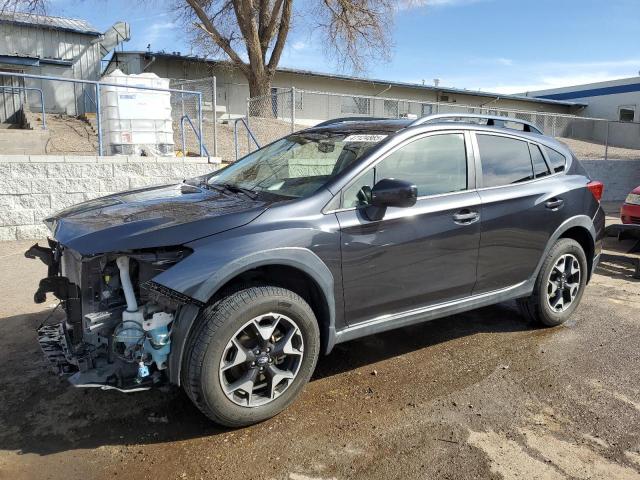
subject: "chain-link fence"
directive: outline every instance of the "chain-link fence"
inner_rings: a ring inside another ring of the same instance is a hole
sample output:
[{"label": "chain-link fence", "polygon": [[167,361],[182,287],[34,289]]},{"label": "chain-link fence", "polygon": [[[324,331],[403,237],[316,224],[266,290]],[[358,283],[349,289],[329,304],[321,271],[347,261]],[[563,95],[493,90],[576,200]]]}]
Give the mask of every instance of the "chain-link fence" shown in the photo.
[{"label": "chain-link fence", "polygon": [[[202,141],[210,156],[218,156],[218,125],[217,118],[226,111],[218,105],[217,94],[217,82],[216,77],[207,77],[193,80],[175,79],[170,80],[170,87],[175,90],[200,92],[201,96],[202,122]],[[200,140],[193,129],[186,129],[183,137],[181,126],[181,119],[187,116],[191,118],[198,118],[198,108],[197,97],[187,94],[175,93],[171,98],[172,115],[174,123],[174,136],[181,151],[185,151],[187,155],[193,152],[199,152]]]},{"label": "chain-link fence", "polygon": [[[0,72],[0,78],[19,81],[21,88],[9,90],[11,94],[18,92],[22,100],[17,104],[19,111],[14,114],[16,126],[24,128],[45,128],[46,134],[42,142],[33,142],[30,152],[22,149],[25,154],[81,154],[171,156],[176,155],[208,155],[208,151],[199,134],[203,129],[203,95],[200,91],[188,89],[188,84],[178,88],[167,88],[169,81],[158,78],[135,78],[124,76],[107,77],[106,81],[94,81],[6,72]],[[82,92],[80,99],[70,97],[70,102],[63,93],[70,91]]]},{"label": "chain-link fence", "polygon": [[[434,114],[463,114],[496,115],[529,121],[545,133],[555,137],[569,145],[578,157],[584,159],[640,159],[640,123],[618,122],[570,115],[500,108],[492,105],[476,106],[445,102],[431,102],[384,97],[350,95],[292,89],[275,89],[273,94],[249,99],[247,105],[247,117],[249,126],[261,145],[269,143],[291,132],[314,125],[329,119],[343,117],[416,118]],[[240,154],[250,152],[256,146],[240,137]]]}]

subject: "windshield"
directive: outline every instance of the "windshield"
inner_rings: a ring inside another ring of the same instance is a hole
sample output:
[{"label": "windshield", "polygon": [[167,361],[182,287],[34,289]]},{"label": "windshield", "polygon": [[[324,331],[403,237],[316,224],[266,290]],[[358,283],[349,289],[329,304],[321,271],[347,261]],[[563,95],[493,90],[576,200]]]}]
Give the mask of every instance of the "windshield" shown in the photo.
[{"label": "windshield", "polygon": [[255,192],[267,192],[287,197],[298,198],[310,195],[359,158],[372,147],[384,139],[388,135],[375,133],[361,134],[301,132],[284,138],[254,152],[210,177],[207,182],[209,186]]}]

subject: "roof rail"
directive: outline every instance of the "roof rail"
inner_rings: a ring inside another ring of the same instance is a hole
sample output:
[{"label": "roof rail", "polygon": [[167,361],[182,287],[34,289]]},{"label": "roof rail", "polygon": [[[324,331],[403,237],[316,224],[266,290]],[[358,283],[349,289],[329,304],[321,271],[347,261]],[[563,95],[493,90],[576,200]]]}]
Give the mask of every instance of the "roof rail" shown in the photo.
[{"label": "roof rail", "polygon": [[339,123],[342,123],[352,121],[372,121],[389,120],[388,118],[378,117],[367,117],[353,116],[351,117],[342,117],[328,120],[320,123],[314,126],[313,128],[321,127]]},{"label": "roof rail", "polygon": [[487,119],[487,126],[498,126],[506,129],[505,122],[522,124],[524,132],[530,132],[539,134],[543,134],[541,130],[532,123],[521,119],[508,117],[489,115],[466,113],[448,113],[444,114],[436,114],[422,117],[413,122],[410,126],[414,126],[450,119]]}]

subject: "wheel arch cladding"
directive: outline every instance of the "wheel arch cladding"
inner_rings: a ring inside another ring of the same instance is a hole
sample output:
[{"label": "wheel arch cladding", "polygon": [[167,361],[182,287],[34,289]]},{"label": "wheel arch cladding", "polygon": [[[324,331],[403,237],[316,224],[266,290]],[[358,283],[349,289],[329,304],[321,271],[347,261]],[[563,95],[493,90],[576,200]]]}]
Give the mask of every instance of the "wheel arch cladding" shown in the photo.
[{"label": "wheel arch cladding", "polygon": [[[282,248],[272,250],[257,252],[235,260],[219,269],[199,286],[197,294],[197,298],[207,298],[209,303],[216,301],[221,292],[230,291],[241,285],[249,285],[258,282],[275,285],[292,290],[308,302],[317,318],[321,335],[322,352],[328,353],[335,343],[335,312],[334,279],[330,270],[319,257],[309,250],[302,248]],[[170,359],[170,376],[172,383],[179,384],[187,340],[199,313],[187,309],[184,316],[180,316],[173,341],[174,347]]]},{"label": "wheel arch cladding", "polygon": [[583,248],[587,257],[588,271],[588,275],[587,279],[589,280],[592,272],[593,264],[593,258],[595,251],[595,245],[596,231],[592,219],[585,215],[578,215],[568,219],[560,225],[549,239],[544,252],[531,279],[533,283],[538,274],[546,257],[553,246],[560,238],[570,238],[576,240]]},{"label": "wheel arch cladding", "polygon": [[595,251],[595,243],[594,239],[590,233],[589,230],[582,226],[574,226],[563,232],[560,238],[567,238],[572,239],[579,243],[584,251],[587,258],[587,282],[591,278],[593,266],[593,262]]}]

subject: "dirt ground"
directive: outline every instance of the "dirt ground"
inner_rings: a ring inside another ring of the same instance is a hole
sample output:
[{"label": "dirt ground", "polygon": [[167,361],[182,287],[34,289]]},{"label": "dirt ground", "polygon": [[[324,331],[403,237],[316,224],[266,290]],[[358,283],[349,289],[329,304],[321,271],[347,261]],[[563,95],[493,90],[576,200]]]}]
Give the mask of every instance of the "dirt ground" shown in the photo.
[{"label": "dirt ground", "polygon": [[73,389],[49,371],[36,343],[34,328],[51,312],[52,304],[36,305],[31,300],[37,282],[45,273],[43,264],[22,257],[29,242],[0,243],[0,290],[5,296],[0,309],[0,479],[274,479],[282,480],[479,478],[534,479],[640,479],[640,280],[636,280],[623,252],[631,246],[612,241],[571,322],[559,328],[541,329],[524,321],[511,302],[339,345],[330,356],[322,358],[313,379],[295,405],[277,417],[253,427],[236,430],[221,429],[208,422],[180,391],[130,394]]},{"label": "dirt ground", "polygon": [[[57,115],[51,115],[46,118],[50,136],[50,140],[46,148],[47,154],[95,154],[97,150],[97,137],[87,124],[83,121],[73,117]],[[290,133],[291,127],[289,123],[273,119],[259,118],[251,118],[252,123],[251,127],[261,146]],[[563,142],[581,159],[605,159],[605,146],[597,143],[567,138],[557,138]],[[235,158],[233,123],[219,123],[217,128],[218,148],[218,156],[222,157],[226,162]],[[609,159],[626,160],[640,159],[640,151],[635,149],[609,147],[607,154]],[[210,154],[213,155],[213,125],[210,118],[205,117],[203,121],[204,143]],[[199,143],[197,138],[188,127],[185,134],[187,150],[192,154],[197,154],[199,150]],[[252,150],[256,147],[248,141],[244,141],[247,132],[240,125],[239,130],[239,156],[244,156],[249,152],[248,145]],[[175,150],[182,150],[182,141],[179,122],[174,121],[174,132]],[[295,129],[305,129],[305,125],[296,125]],[[34,122],[38,122],[40,117],[36,116]]]}]

